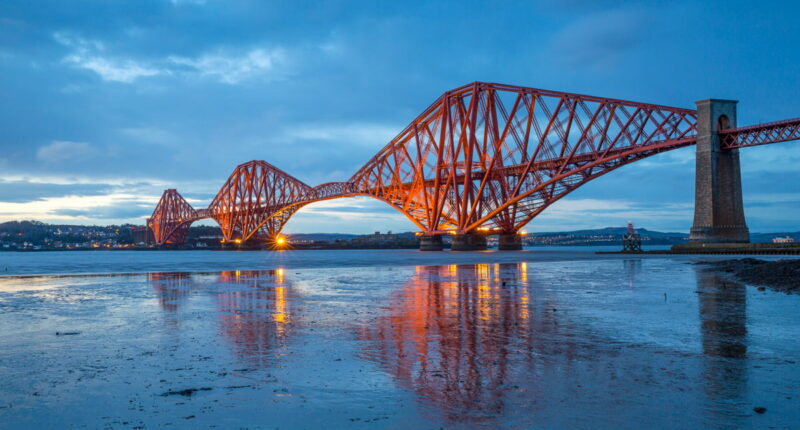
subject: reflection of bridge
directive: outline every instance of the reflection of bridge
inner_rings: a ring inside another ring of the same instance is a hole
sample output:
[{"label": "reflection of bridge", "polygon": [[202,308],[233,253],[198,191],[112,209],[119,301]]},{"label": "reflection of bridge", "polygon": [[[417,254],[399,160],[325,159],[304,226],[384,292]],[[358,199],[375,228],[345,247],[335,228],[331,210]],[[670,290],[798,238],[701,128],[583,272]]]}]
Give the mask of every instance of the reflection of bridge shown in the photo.
[{"label": "reflection of bridge", "polygon": [[[697,286],[689,296],[696,298],[696,327],[688,317],[679,337],[669,340],[671,318],[638,318],[649,341],[643,342],[626,326],[618,327],[608,305],[621,302],[575,298],[598,288],[597,279],[608,281],[607,291],[618,291],[622,302],[653,306],[656,278],[637,279],[644,261],[628,259],[597,266],[597,275],[560,286],[561,280],[522,263],[433,266],[417,266],[408,279],[389,280],[388,294],[361,296],[369,309],[356,317],[327,300],[301,300],[302,292],[285,270],[194,273],[152,273],[147,276],[165,314],[183,313],[172,320],[188,323],[170,328],[198,337],[197,312],[215,314],[220,329],[204,333],[222,338],[251,372],[294,368],[294,376],[308,382],[307,369],[328,369],[330,356],[310,354],[312,361],[296,369],[298,355],[311,341],[325,338],[325,349],[350,354],[386,373],[397,386],[414,394],[422,408],[442,411],[450,429],[462,423],[495,428],[514,421],[522,428],[581,427],[587,414],[595,413],[615,418],[622,428],[629,420],[630,402],[621,402],[619,397],[634,393],[638,407],[653,408],[652,422],[662,422],[701,404],[688,422],[737,423],[736,428],[746,427],[747,415],[741,414],[742,405],[748,405],[753,393],[748,355],[747,287],[698,268],[693,282],[691,272],[680,278]],[[356,377],[381,382],[370,369],[351,367]],[[254,379],[255,389],[273,391],[274,385],[268,380]],[[313,331],[323,319],[334,332]],[[333,301],[349,306],[356,302],[342,302],[336,293]],[[663,402],[671,396],[683,401]],[[675,383],[686,389],[676,393]],[[685,309],[693,299],[678,306]]]},{"label": "reflection of bridge", "polygon": [[[187,301],[193,290],[202,289],[214,297],[219,315],[221,334],[230,341],[235,353],[243,360],[260,367],[267,367],[273,359],[273,350],[284,345],[291,330],[297,327],[291,302],[297,298],[291,284],[284,279],[284,268],[274,270],[246,271],[222,271],[211,274],[169,273],[148,273],[148,281],[157,292],[162,309],[169,312],[177,312]],[[196,277],[209,277],[213,279],[212,283],[198,281]]]},{"label": "reflection of bridge", "polygon": [[700,242],[746,242],[750,240],[743,213],[738,148],[800,139],[800,118],[736,129],[736,101],[702,100],[694,110],[497,84],[476,82],[444,93],[347,181],[310,186],[264,161],[250,161],[237,167],[207,209],[196,210],[173,189],[166,190],[148,222],[158,245],[182,243],[191,223],[202,218],[214,218],[227,241],[274,240],[293,213],[309,203],[341,197],[368,196],[384,201],[404,214],[422,231],[421,249],[442,250],[442,235],[453,235],[453,250],[485,249],[487,234],[500,234],[500,249],[521,249],[519,230],[551,204],[587,182],[624,165],[669,150],[697,144],[697,186],[695,219],[691,239]]}]

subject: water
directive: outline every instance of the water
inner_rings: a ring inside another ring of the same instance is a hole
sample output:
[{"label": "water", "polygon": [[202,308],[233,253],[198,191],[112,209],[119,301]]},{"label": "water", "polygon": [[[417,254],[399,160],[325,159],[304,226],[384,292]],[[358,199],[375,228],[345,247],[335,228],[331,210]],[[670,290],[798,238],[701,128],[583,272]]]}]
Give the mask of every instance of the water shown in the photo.
[{"label": "water", "polygon": [[[271,270],[279,267],[288,268],[359,267],[371,266],[375,267],[467,263],[494,263],[523,261],[579,260],[597,259],[596,251],[618,251],[620,247],[541,247],[529,248],[524,251],[506,252],[489,251],[477,252],[423,252],[410,250],[293,250],[276,252],[254,251],[92,251],[0,252],[0,275],[61,274],[129,273],[176,271],[242,270]],[[669,247],[650,247],[656,249]]]},{"label": "water", "polygon": [[[800,297],[762,291],[701,270],[690,257],[596,256],[587,249],[536,249],[528,252],[422,253],[410,251],[300,251],[292,253],[240,252],[93,252],[0,254],[12,275],[0,279],[0,428],[102,427],[107,428],[199,427],[236,428],[447,428],[798,428],[800,421],[800,341],[795,333],[800,321]],[[757,406],[768,408],[763,415],[752,411]]]}]

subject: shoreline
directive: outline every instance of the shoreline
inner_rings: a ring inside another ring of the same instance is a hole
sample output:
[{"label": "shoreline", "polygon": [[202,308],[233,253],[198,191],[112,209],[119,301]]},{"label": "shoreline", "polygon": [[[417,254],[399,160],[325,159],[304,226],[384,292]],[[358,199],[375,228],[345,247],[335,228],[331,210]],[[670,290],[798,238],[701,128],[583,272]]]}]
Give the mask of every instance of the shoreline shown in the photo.
[{"label": "shoreline", "polygon": [[755,286],[761,290],[767,288],[773,291],[789,294],[800,294],[800,259],[785,259],[770,261],[750,258],[713,261],[698,261],[693,264],[706,266],[703,270],[711,272],[723,273],[731,277],[736,281],[748,285]]}]

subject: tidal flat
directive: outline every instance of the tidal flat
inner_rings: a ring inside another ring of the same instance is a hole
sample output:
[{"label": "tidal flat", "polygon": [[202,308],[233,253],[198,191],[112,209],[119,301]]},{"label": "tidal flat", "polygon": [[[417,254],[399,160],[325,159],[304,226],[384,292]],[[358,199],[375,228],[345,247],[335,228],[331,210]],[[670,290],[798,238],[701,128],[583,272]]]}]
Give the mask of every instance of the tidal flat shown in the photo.
[{"label": "tidal flat", "polygon": [[356,429],[751,428],[798,428],[800,415],[800,297],[755,288],[707,270],[688,256],[598,256],[584,250],[533,251],[529,252],[424,253],[405,251],[303,251],[295,254],[227,253],[214,261],[214,253],[129,253],[16,256],[3,260],[11,273],[0,281],[0,428],[147,428]]}]

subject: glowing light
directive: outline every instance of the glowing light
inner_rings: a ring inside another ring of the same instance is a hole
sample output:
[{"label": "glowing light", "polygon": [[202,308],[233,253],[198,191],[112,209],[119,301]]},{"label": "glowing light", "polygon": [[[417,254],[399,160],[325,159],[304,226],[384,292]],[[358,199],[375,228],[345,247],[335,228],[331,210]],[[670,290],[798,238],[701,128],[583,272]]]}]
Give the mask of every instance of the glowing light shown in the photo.
[{"label": "glowing light", "polygon": [[241,239],[237,239],[239,238],[235,239],[234,238],[234,243],[239,244],[241,244],[242,240],[241,242]]},{"label": "glowing light", "polygon": [[285,287],[281,286],[276,286],[275,291],[275,311],[274,318],[276,322],[280,324],[277,328],[280,335],[284,330],[283,324],[287,323],[288,321],[286,309],[287,308]]},{"label": "glowing light", "polygon": [[520,265],[520,276],[523,283],[527,283],[528,279],[528,272],[527,263],[525,262],[521,262]]},{"label": "glowing light", "polygon": [[524,236],[528,234],[528,232],[524,230],[520,230],[518,233],[519,235]]},{"label": "glowing light", "polygon": [[276,240],[276,244],[279,245],[284,245],[286,243],[286,239],[283,237],[278,237]]}]

